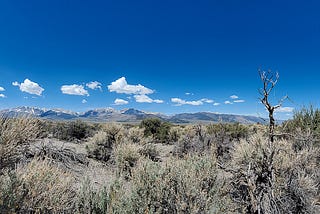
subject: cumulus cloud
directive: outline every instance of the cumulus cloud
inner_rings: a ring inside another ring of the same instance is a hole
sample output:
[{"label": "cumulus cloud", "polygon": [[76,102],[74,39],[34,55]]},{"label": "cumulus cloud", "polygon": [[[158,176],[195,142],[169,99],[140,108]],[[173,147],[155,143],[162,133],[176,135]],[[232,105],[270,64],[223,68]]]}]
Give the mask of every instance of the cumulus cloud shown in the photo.
[{"label": "cumulus cloud", "polygon": [[187,105],[192,105],[196,106],[203,105],[203,101],[200,100],[196,101],[188,101],[178,98],[171,98],[171,102],[176,103],[176,106]]},{"label": "cumulus cloud", "polygon": [[89,95],[88,91],[84,89],[84,86],[75,84],[71,85],[63,85],[61,88],[61,90],[63,94],[74,95],[85,96],[89,96]]},{"label": "cumulus cloud", "polygon": [[217,106],[219,106],[221,104],[216,102],[212,105]]},{"label": "cumulus cloud", "polygon": [[233,103],[227,100],[227,101],[224,102],[224,104],[233,104]]},{"label": "cumulus cloud", "polygon": [[128,104],[128,101],[121,99],[117,98],[116,100],[115,98],[114,104],[117,105],[123,105]]},{"label": "cumulus cloud", "polygon": [[87,103],[87,101],[88,100],[84,99],[82,101],[83,104]]},{"label": "cumulus cloud", "polygon": [[28,79],[25,79],[23,83],[19,83],[16,81],[11,84],[14,86],[18,86],[20,90],[20,91],[25,92],[27,93],[36,95],[41,96],[41,95],[44,90],[43,88],[39,86],[39,84],[32,81]]},{"label": "cumulus cloud", "polygon": [[233,99],[237,99],[240,98],[236,95],[231,95],[230,98]]},{"label": "cumulus cloud", "polygon": [[100,82],[96,81],[94,81],[87,83],[86,86],[91,89],[94,90],[98,89],[102,90],[102,84]]},{"label": "cumulus cloud", "polygon": [[128,94],[144,95],[148,94],[152,94],[154,91],[144,86],[139,84],[137,85],[132,85],[128,84],[125,78],[126,77],[122,77],[117,80],[113,82],[109,85],[108,86],[109,91],[112,92]]},{"label": "cumulus cloud", "polygon": [[144,94],[140,95],[134,95],[134,97],[136,101],[136,102],[141,103],[160,103],[158,104],[165,102],[162,100],[156,99],[154,100],[148,96]]},{"label": "cumulus cloud", "polygon": [[214,101],[210,99],[204,98],[200,100],[203,102],[208,103],[213,103]]},{"label": "cumulus cloud", "polygon": [[294,108],[292,107],[280,107],[276,109],[275,112],[286,113],[290,113],[294,111]]},{"label": "cumulus cloud", "polygon": [[153,100],[154,103],[156,103],[160,104],[164,102],[165,101],[158,99]]},{"label": "cumulus cloud", "polygon": [[[0,98],[6,98],[6,96],[4,94],[0,93]],[[0,91],[4,91],[6,90],[2,87],[0,87]]]},{"label": "cumulus cloud", "polygon": [[244,103],[246,101],[244,100],[235,100],[232,102],[237,103]]}]

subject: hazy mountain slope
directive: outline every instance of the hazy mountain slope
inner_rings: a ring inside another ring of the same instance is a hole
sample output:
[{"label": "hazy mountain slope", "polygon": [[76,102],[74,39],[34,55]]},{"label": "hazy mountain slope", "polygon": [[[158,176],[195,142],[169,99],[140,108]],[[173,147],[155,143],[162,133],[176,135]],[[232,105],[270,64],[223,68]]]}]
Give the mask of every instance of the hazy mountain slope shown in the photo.
[{"label": "hazy mountain slope", "polygon": [[111,108],[104,108],[89,110],[83,113],[79,113],[68,111],[61,109],[42,109],[34,107],[16,107],[18,108],[6,109],[0,111],[0,115],[9,117],[26,116],[31,116],[45,119],[58,120],[74,120],[79,119],[88,121],[105,122],[138,122],[146,118],[159,118],[166,121],[174,123],[186,123],[203,122],[207,123],[226,122],[237,122],[245,124],[260,123],[266,123],[263,119],[253,116],[238,115],[228,114],[221,114],[208,112],[186,113],[177,114],[172,116],[164,115],[163,114],[146,112],[131,108],[128,109],[118,110]]}]

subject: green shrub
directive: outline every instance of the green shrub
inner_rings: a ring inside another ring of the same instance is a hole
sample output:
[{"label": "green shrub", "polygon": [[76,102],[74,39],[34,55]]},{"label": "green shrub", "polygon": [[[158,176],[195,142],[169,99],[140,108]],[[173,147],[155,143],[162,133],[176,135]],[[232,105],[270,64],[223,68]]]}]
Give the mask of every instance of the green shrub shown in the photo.
[{"label": "green shrub", "polygon": [[220,123],[216,124],[211,124],[207,126],[207,133],[214,136],[222,141],[226,139],[230,141],[235,140],[239,142],[242,138],[243,139],[247,138],[249,134],[249,130],[248,126],[240,124],[241,123]]},{"label": "green shrub", "polygon": [[45,125],[46,131],[48,136],[51,136],[60,140],[69,141],[83,140],[84,139],[92,136],[95,132],[97,128],[95,124],[91,124],[80,120],[75,120],[77,121],[46,121],[46,127]]},{"label": "green shrub", "polygon": [[156,118],[147,118],[142,121],[140,125],[140,128],[144,128],[144,136],[146,137],[151,136],[157,141],[161,143],[169,143],[169,136],[171,124],[166,122],[162,122],[160,119]]}]

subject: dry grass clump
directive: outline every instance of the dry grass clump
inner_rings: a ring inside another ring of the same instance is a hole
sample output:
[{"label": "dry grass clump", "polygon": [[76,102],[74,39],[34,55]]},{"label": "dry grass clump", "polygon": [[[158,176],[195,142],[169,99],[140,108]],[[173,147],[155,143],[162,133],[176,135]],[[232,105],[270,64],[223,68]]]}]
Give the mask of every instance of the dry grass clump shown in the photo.
[{"label": "dry grass clump", "polygon": [[61,212],[67,212],[73,209],[74,205],[74,199],[75,193],[72,188],[75,179],[68,173],[52,165],[47,161],[34,160],[27,165],[18,167],[16,170],[7,173],[1,177],[0,188],[0,207],[1,213],[15,212],[22,213],[45,213],[52,212],[56,213]]},{"label": "dry grass clump", "polygon": [[232,156],[232,171],[233,176],[231,182],[232,186],[231,193],[233,197],[240,205],[243,212],[252,213],[317,213],[316,210],[320,208],[315,205],[319,183],[317,179],[319,173],[319,160],[315,150],[305,150],[298,152],[294,151],[292,144],[286,140],[279,141],[275,141],[272,145],[268,140],[261,136],[255,135],[248,141],[243,140],[236,146]]},{"label": "dry grass clump", "polygon": [[30,118],[10,118],[0,117],[0,170],[6,167],[11,167],[19,161],[23,156],[23,154],[28,150],[27,144],[32,141],[40,135],[41,131],[40,121],[38,119]]}]

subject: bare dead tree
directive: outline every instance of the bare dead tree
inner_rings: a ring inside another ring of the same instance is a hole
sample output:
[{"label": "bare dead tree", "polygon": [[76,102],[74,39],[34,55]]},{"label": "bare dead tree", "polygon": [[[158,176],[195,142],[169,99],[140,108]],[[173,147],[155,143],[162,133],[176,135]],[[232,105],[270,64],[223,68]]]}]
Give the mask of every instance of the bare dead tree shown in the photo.
[{"label": "bare dead tree", "polygon": [[262,98],[260,98],[260,100],[267,110],[269,114],[269,137],[272,144],[274,141],[274,133],[275,125],[274,112],[276,109],[281,107],[283,102],[288,98],[288,96],[284,96],[278,103],[277,105],[273,105],[270,103],[269,96],[272,91],[278,82],[279,76],[278,72],[274,72],[270,70],[266,71],[260,70],[259,71],[260,78],[263,84],[263,89],[262,87],[259,91],[262,96]]}]

